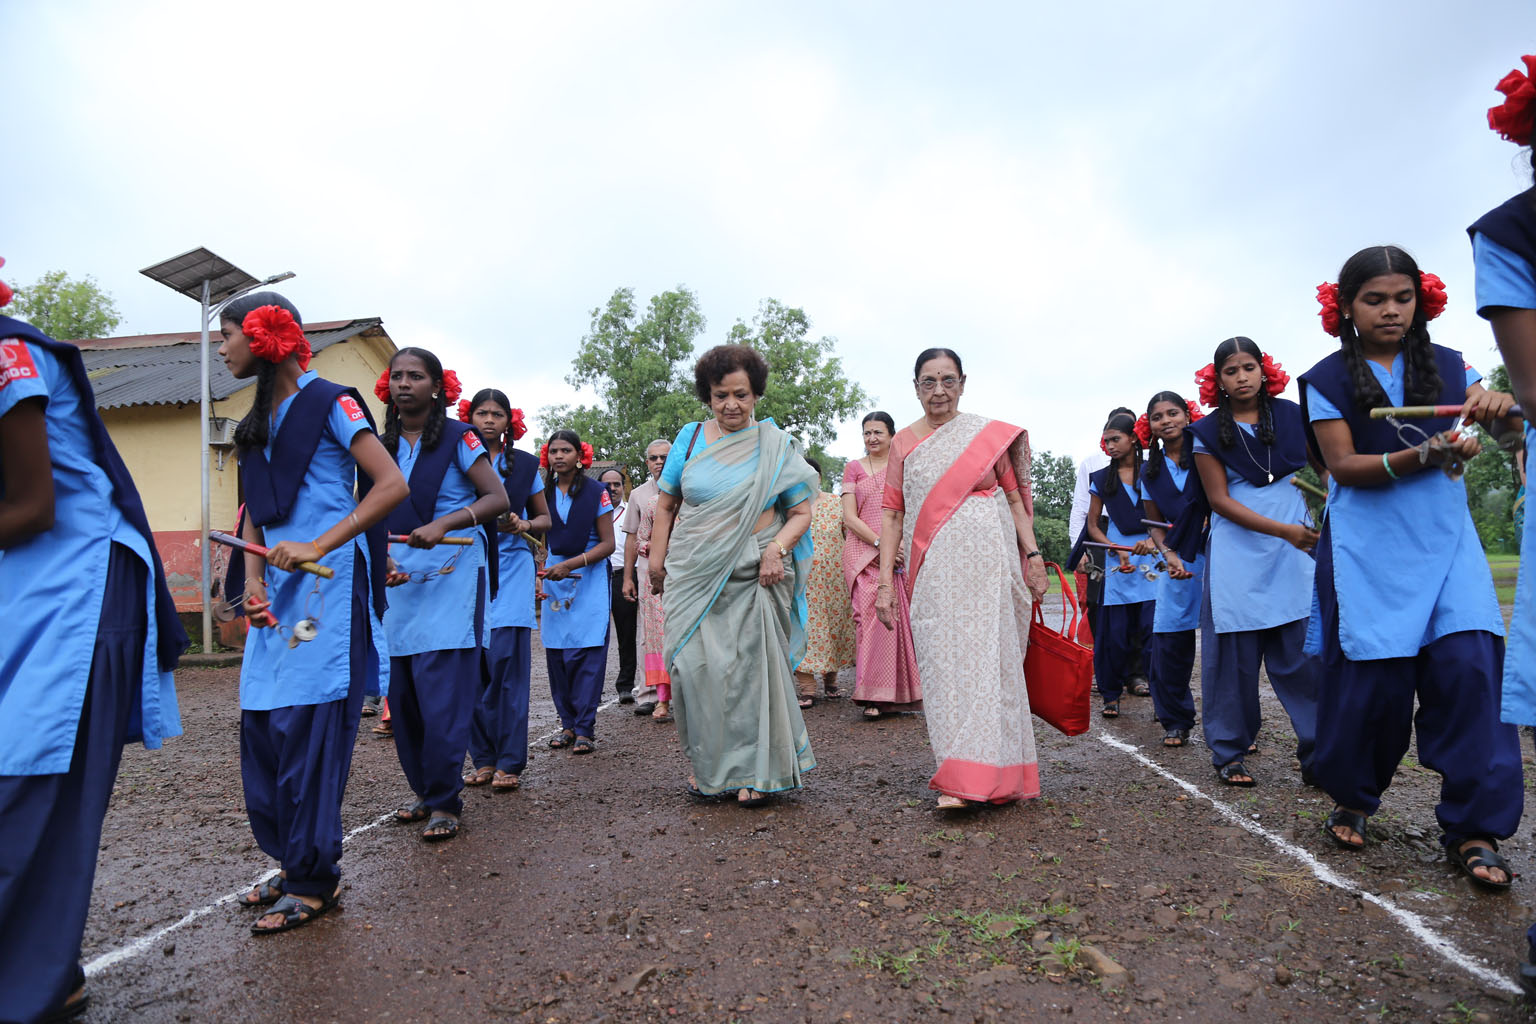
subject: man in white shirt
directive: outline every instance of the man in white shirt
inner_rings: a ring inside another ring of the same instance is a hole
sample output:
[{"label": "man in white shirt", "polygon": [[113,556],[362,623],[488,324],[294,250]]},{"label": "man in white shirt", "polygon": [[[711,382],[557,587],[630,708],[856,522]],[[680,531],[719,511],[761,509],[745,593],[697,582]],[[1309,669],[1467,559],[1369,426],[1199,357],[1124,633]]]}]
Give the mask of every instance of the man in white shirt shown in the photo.
[{"label": "man in white shirt", "polygon": [[622,593],[624,558],[628,536],[618,528],[628,508],[625,474],[617,469],[607,469],[599,479],[608,490],[613,509],[615,548],[609,558],[611,611],[618,648],[619,668],[615,683],[620,704],[634,704],[633,688],[636,671],[636,650],[637,604],[624,598]]}]

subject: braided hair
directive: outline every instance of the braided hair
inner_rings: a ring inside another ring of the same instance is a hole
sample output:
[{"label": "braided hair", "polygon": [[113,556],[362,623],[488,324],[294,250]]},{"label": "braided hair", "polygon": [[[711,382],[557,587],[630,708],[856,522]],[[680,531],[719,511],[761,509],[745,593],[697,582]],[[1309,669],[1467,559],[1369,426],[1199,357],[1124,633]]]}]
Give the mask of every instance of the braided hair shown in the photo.
[{"label": "braided hair", "polygon": [[[273,393],[279,364],[257,359],[256,392],[251,408],[238,424],[234,435],[237,449],[242,452],[263,449],[270,438]],[[260,307],[272,305],[279,306],[288,312],[301,329],[303,324],[299,311],[287,298],[273,291],[259,291],[238,298],[227,305],[220,313],[221,322],[227,322],[242,330],[246,315]]]},{"label": "braided hair", "polygon": [[[1105,424],[1103,432],[1114,430],[1124,434],[1132,441],[1133,486],[1140,479],[1143,456],[1143,448],[1135,433],[1135,417],[1127,410],[1116,410]],[[1116,471],[1107,474],[1101,498],[1105,503],[1118,492],[1122,484],[1118,470],[1118,460],[1111,460],[1110,468]]]},{"label": "braided hair", "polygon": [[[409,356],[420,360],[432,380],[436,395],[433,401],[433,408],[428,414],[421,441],[421,451],[435,450],[442,437],[447,416],[447,405],[442,366],[438,358],[430,351],[417,347],[407,347],[398,350],[390,361],[391,371],[400,357]],[[381,440],[392,456],[398,456],[400,425],[399,413],[391,396],[386,408],[385,427]]]},{"label": "braided hair", "polygon": [[[1145,472],[1146,477],[1152,478],[1161,473],[1166,456],[1164,446],[1154,437]],[[1155,406],[1164,403],[1172,403],[1182,410],[1187,410],[1188,404],[1180,395],[1171,391],[1160,391],[1149,400],[1145,413],[1149,418]],[[1188,470],[1192,464],[1192,445],[1186,442],[1181,449],[1177,463],[1181,469]]]},{"label": "braided hair", "polygon": [[[512,410],[508,396],[499,389],[487,388],[476,393],[471,400],[469,407],[471,418],[476,410],[485,403],[489,402],[499,405],[508,417],[508,432],[510,431]],[[504,450],[511,448],[510,438],[504,431],[502,441],[504,451],[503,466],[503,478],[510,478],[513,465],[513,459]]]},{"label": "braided hair", "polygon": [[[1226,340],[1219,344],[1212,359],[1217,377],[1219,441],[1222,447],[1230,447],[1237,442],[1237,426],[1232,413],[1230,398],[1219,384],[1222,369],[1227,360],[1239,353],[1251,355],[1262,365],[1263,351],[1248,337],[1238,336]],[[1256,438],[1266,446],[1273,445],[1275,438],[1272,399],[1266,387],[1261,384],[1258,390],[1259,417],[1256,429]]]},{"label": "braided hair", "polygon": [[[567,441],[576,451],[578,458],[577,472],[570,488],[569,496],[573,499],[580,494],[587,478],[579,462],[582,442],[578,433],[569,429],[560,429],[553,432],[546,442],[546,448],[556,441]],[[557,478],[552,466],[546,469],[546,488],[553,490],[557,485]]]},{"label": "braided hair", "polygon": [[[1365,284],[1373,278],[1386,275],[1404,275],[1414,284],[1417,299],[1413,319],[1401,342],[1405,369],[1405,400],[1407,404],[1432,404],[1438,400],[1442,385],[1431,344],[1424,307],[1420,268],[1411,255],[1397,246],[1376,246],[1359,251],[1347,260],[1339,273],[1338,302],[1341,310],[1347,310]],[[1357,406],[1363,411],[1389,404],[1387,396],[1369,365],[1353,319],[1345,317],[1340,320],[1341,349],[1349,369]]]}]

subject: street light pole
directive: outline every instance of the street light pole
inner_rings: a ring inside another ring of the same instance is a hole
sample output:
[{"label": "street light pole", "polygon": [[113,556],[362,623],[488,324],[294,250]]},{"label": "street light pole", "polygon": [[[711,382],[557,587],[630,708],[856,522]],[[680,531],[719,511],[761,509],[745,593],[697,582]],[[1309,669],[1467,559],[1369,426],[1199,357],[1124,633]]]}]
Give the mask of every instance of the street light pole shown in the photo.
[{"label": "street light pole", "polygon": [[208,536],[211,529],[211,498],[209,468],[211,401],[211,377],[209,360],[210,294],[210,280],[206,278],[201,282],[200,384],[199,390],[200,426],[200,576],[202,615],[202,649],[204,654],[212,653],[211,562],[211,546]]}]

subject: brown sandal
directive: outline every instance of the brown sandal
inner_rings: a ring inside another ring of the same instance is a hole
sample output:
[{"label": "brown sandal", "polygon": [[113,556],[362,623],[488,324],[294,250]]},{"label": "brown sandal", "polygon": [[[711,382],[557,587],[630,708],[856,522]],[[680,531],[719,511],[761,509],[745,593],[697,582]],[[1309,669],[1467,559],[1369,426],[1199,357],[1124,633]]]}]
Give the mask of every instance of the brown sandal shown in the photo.
[{"label": "brown sandal", "polygon": [[498,773],[494,766],[481,766],[474,769],[470,772],[463,775],[463,783],[467,786],[481,786],[491,783],[493,779]]},{"label": "brown sandal", "polygon": [[518,775],[496,770],[490,786],[493,791],[513,791],[520,788],[520,779]]}]

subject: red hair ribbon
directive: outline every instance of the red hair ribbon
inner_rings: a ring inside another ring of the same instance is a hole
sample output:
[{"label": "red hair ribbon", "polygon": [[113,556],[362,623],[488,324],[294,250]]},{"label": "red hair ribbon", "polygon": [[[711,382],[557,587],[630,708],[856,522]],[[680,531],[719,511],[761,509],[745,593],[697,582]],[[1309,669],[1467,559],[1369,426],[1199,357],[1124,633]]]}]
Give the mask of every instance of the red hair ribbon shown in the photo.
[{"label": "red hair ribbon", "polygon": [[1206,366],[1195,372],[1194,380],[1198,388],[1199,402],[1206,407],[1213,408],[1218,405],[1218,397],[1216,379],[1216,370],[1213,363],[1208,363]]},{"label": "red hair ribbon", "polygon": [[1147,414],[1143,413],[1136,421],[1134,427],[1134,434],[1144,449],[1149,447],[1151,442],[1151,433],[1150,426]]},{"label": "red hair ribbon", "polygon": [[515,408],[511,410],[509,427],[511,438],[514,442],[522,438],[527,433],[527,427],[524,418],[523,410]]},{"label": "red hair ribbon", "polygon": [[442,384],[445,403],[450,405],[458,401],[462,392],[462,386],[457,375],[453,370],[445,369],[443,373]]},{"label": "red hair ribbon", "polygon": [[[4,282],[0,280],[0,308],[7,305],[13,300],[13,290]],[[0,267],[3,267],[5,262],[4,258],[0,258]]]},{"label": "red hair ribbon", "polygon": [[1331,336],[1339,337],[1342,329],[1341,315],[1338,305],[1338,284],[1325,282],[1317,286],[1316,297],[1321,308],[1319,314],[1324,331]]},{"label": "red hair ribbon", "polygon": [[1277,397],[1285,388],[1292,378],[1284,371],[1281,364],[1275,362],[1269,354],[1263,354],[1261,364],[1265,389],[1271,397]]},{"label": "red hair ribbon", "polygon": [[539,467],[546,470],[549,468],[548,455],[548,444],[547,442],[541,446],[539,453]]},{"label": "red hair ribbon", "polygon": [[270,363],[280,363],[290,355],[297,355],[301,369],[308,369],[311,355],[310,345],[302,329],[288,310],[276,305],[265,305],[252,310],[243,318],[241,329],[248,339],[251,352]]},{"label": "red hair ribbon", "polygon": [[1533,111],[1536,106],[1536,55],[1526,55],[1521,58],[1527,68],[1524,74],[1518,69],[1512,70],[1497,83],[1496,89],[1505,95],[1505,101],[1497,107],[1488,108],[1488,126],[1503,138],[1522,146],[1532,144],[1531,134]]},{"label": "red hair ribbon", "polygon": [[390,369],[387,365],[375,383],[374,394],[383,404],[387,405],[391,402],[390,383]]},{"label": "red hair ribbon", "polygon": [[1188,411],[1189,419],[1191,423],[1203,418],[1203,414],[1194,400],[1186,400],[1186,406]]},{"label": "red hair ribbon", "polygon": [[462,399],[458,401],[457,413],[458,419],[463,422],[468,423],[472,422],[471,417],[471,408],[470,401],[466,399]]}]

